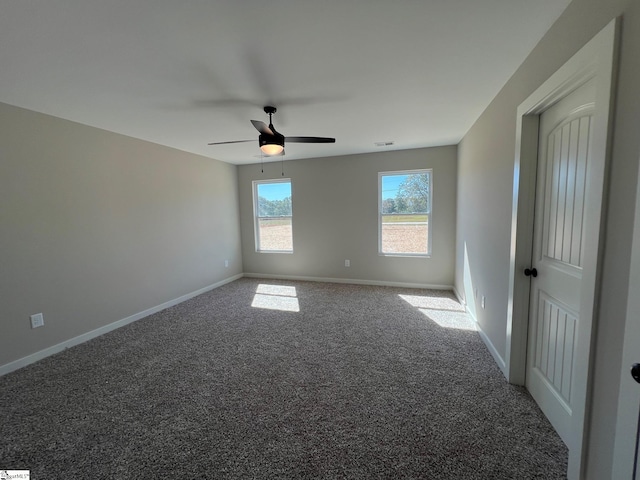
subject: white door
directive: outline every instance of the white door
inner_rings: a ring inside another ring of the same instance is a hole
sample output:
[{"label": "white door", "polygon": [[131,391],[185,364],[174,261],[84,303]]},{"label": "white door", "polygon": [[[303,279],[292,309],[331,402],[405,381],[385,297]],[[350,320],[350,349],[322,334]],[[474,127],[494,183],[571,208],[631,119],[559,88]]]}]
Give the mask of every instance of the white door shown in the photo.
[{"label": "white door", "polygon": [[571,448],[572,417],[574,396],[574,371],[581,366],[575,364],[575,353],[578,348],[589,348],[578,344],[578,332],[580,328],[580,296],[584,266],[585,216],[596,213],[585,211],[588,169],[595,98],[595,87],[593,79],[542,113],[540,117],[535,216],[532,264],[526,382],[527,388],[566,444]]}]

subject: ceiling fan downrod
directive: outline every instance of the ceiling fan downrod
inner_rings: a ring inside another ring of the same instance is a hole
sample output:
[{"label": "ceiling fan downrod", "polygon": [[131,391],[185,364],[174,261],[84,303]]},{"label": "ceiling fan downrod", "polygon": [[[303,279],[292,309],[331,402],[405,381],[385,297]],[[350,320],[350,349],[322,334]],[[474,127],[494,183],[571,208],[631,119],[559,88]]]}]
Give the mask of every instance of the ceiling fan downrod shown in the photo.
[{"label": "ceiling fan downrod", "polygon": [[269,117],[270,124],[272,124],[272,115],[276,113],[277,112],[277,108],[273,106],[264,106],[263,111],[270,116]]}]

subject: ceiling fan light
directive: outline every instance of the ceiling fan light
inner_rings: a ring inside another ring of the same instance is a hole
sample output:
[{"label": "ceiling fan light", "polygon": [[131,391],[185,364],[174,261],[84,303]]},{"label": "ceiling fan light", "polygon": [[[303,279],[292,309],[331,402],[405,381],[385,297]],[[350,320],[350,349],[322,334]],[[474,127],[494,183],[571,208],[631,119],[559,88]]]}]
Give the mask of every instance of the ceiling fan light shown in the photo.
[{"label": "ceiling fan light", "polygon": [[265,155],[271,156],[280,154],[283,150],[284,146],[279,144],[273,143],[268,143],[261,145],[260,148]]}]

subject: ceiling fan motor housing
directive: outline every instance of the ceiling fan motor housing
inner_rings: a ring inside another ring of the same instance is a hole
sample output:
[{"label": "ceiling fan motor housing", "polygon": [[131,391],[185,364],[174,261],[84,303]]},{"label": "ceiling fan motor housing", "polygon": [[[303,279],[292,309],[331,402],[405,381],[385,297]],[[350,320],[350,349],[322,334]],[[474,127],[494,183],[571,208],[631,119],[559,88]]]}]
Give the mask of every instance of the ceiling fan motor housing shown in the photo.
[{"label": "ceiling fan motor housing", "polygon": [[276,144],[284,147],[284,143],[285,137],[280,134],[273,135],[259,134],[259,146],[261,147],[264,145],[271,145]]}]

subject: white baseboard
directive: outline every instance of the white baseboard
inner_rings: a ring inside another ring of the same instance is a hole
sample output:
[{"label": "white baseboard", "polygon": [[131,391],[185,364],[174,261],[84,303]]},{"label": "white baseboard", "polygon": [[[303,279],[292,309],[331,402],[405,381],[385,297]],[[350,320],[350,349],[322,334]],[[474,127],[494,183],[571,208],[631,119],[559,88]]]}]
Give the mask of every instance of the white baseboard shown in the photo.
[{"label": "white baseboard", "polygon": [[[467,306],[464,306],[467,312],[474,322],[476,326],[477,331],[493,358],[496,363],[505,377],[507,379],[506,363],[480,325],[475,317],[471,312]],[[454,289],[454,291],[460,301],[460,297]]]},{"label": "white baseboard", "polygon": [[[463,300],[453,285],[425,284],[355,279],[282,275],[245,273],[233,276],[216,283],[186,294],[174,299],[78,336],[4,365],[0,366],[0,376],[11,372],[69,348],[75,346],[170,307],[174,306],[185,301],[243,277],[285,280],[293,280],[364,285],[443,290],[453,291],[460,302],[464,305]],[[503,374],[506,372],[505,363],[487,336],[482,330],[477,321],[469,312],[477,327],[478,332]]]},{"label": "white baseboard", "polygon": [[303,276],[281,275],[268,274],[248,273],[244,273],[244,277],[251,278],[258,278],[284,280],[289,280],[293,281],[297,280],[330,283],[353,284],[364,285],[398,287],[440,290],[454,290],[452,285],[425,284],[398,282],[394,282],[369,280],[341,278],[319,277]]},{"label": "white baseboard", "polygon": [[465,306],[465,309],[467,309],[467,304],[465,300],[460,294],[454,284],[453,289],[453,291],[458,300],[461,305]]},{"label": "white baseboard", "polygon": [[236,275],[184,295],[156,306],[98,328],[37,352],[4,365],[0,366],[0,376],[4,375],[11,372],[69,348],[75,346],[129,324],[165,309],[171,307],[204,293],[236,280],[243,277],[242,273]]},{"label": "white baseboard", "polygon": [[489,338],[479,326],[480,325],[476,324],[478,333],[482,339],[504,376],[507,378],[506,363],[490,340]]}]

